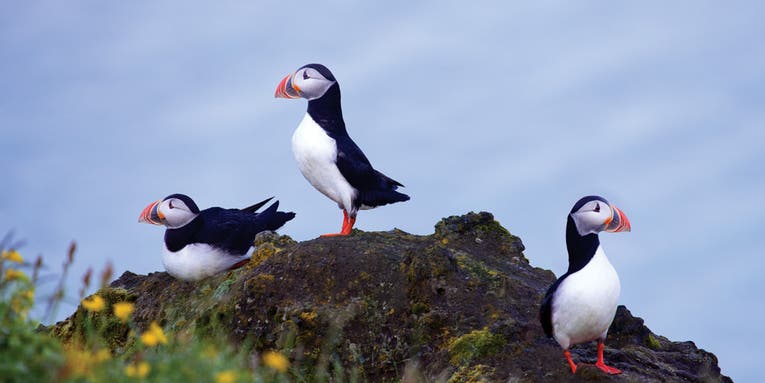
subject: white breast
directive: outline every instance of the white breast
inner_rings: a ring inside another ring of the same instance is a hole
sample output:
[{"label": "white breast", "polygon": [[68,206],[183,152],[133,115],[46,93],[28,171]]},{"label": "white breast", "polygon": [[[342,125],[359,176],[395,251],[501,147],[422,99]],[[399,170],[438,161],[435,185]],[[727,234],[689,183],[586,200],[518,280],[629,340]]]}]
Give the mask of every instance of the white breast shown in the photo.
[{"label": "white breast", "polygon": [[162,261],[166,271],[171,275],[176,278],[184,280],[199,280],[227,270],[238,262],[248,257],[248,255],[240,256],[234,256],[222,250],[218,249],[206,244],[191,244],[186,246],[177,252],[171,252],[165,247],[163,254]]},{"label": "white breast", "polygon": [[336,143],[307,113],[295,131],[292,138],[293,153],[303,176],[320,192],[337,203],[342,208],[351,211],[353,200],[357,194],[357,190],[350,185],[340,172],[336,164],[337,148]]},{"label": "white breast", "polygon": [[553,335],[560,345],[565,349],[574,344],[605,338],[616,311],[620,290],[620,282],[617,273],[599,246],[594,256],[584,268],[568,276],[558,287],[553,298],[552,311]]}]

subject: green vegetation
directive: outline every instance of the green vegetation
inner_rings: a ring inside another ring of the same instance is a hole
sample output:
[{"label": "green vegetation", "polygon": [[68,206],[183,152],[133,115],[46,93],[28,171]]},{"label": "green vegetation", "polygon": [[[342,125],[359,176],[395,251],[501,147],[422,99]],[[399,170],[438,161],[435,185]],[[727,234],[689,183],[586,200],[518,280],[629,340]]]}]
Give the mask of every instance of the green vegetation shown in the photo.
[{"label": "green vegetation", "polygon": [[493,355],[502,350],[506,342],[504,338],[500,335],[493,334],[487,327],[481,330],[474,330],[469,333],[456,338],[450,339],[447,344],[451,363],[455,365],[466,365],[476,358]]},{"label": "green vegetation", "polygon": [[[244,382],[333,381],[340,382],[357,380],[357,374],[345,374],[336,356],[322,357],[322,368],[309,369],[289,360],[295,345],[290,345],[290,349],[255,352],[245,347],[235,347],[224,338],[170,332],[154,322],[142,330],[132,320],[135,298],[125,290],[105,286],[111,277],[110,266],[102,275],[102,286],[97,293],[87,297],[82,296],[90,285],[91,271],[84,276],[80,307],[70,320],[62,326],[47,329],[27,316],[35,301],[35,285],[42,262],[39,258],[34,264],[26,263],[17,250],[5,250],[0,245],[0,373],[4,382],[204,382],[227,383]],[[62,288],[51,297],[49,307],[54,308],[65,295]],[[223,283],[212,293],[216,296],[222,295],[232,283]],[[62,279],[72,262],[75,249],[72,245]],[[307,311],[301,317],[311,322],[317,314]]]},{"label": "green vegetation", "polygon": [[653,336],[654,335],[649,333],[647,338],[646,343],[648,347],[654,350],[659,350],[661,349],[661,345],[657,338]]},{"label": "green vegetation", "polygon": [[0,374],[5,382],[42,382],[53,381],[56,375],[56,371],[64,364],[65,357],[61,344],[46,334],[38,331],[35,323],[29,320],[27,316],[34,302],[35,287],[34,283],[40,266],[35,266],[32,280],[22,269],[28,267],[19,253],[14,250],[1,252],[0,259]]}]

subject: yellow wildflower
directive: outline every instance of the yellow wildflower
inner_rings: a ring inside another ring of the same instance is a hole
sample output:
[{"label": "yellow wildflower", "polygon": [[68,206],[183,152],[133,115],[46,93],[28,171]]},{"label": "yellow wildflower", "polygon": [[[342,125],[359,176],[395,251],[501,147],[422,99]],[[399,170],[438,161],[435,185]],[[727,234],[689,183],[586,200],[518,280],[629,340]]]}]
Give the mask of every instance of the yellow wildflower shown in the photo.
[{"label": "yellow wildflower", "polygon": [[148,330],[141,334],[140,338],[142,343],[147,346],[151,347],[161,343],[162,344],[167,344],[167,339],[162,329],[156,322],[152,322]]},{"label": "yellow wildflower", "polygon": [[142,361],[135,364],[130,364],[125,367],[125,372],[126,376],[136,378],[144,378],[148,375],[150,371],[150,367],[149,363],[145,361]]},{"label": "yellow wildflower", "polygon": [[91,297],[83,299],[81,303],[84,308],[89,311],[98,312],[102,311],[105,307],[105,300],[98,295],[92,295]]},{"label": "yellow wildflower", "polygon": [[268,351],[263,354],[263,360],[264,364],[268,366],[281,372],[286,372],[289,367],[289,361],[285,356],[278,352]]},{"label": "yellow wildflower", "polygon": [[215,382],[218,383],[234,383],[236,380],[236,374],[234,371],[228,370],[226,371],[220,372],[216,374],[215,378]]},{"label": "yellow wildflower", "polygon": [[98,363],[100,363],[108,360],[111,359],[111,352],[108,348],[104,348],[97,351],[94,355],[94,360]]},{"label": "yellow wildflower", "polygon": [[24,263],[23,262],[23,257],[16,250],[12,250],[10,251],[3,251],[1,255],[0,256],[1,259],[6,260],[20,264]]},{"label": "yellow wildflower", "polygon": [[299,315],[300,318],[305,321],[310,322],[314,320],[316,318],[317,314],[318,313],[312,311],[310,312],[301,312]]},{"label": "yellow wildflower", "polygon": [[28,280],[28,276],[23,272],[15,269],[10,268],[6,270],[5,275],[5,280],[7,281],[22,280]]},{"label": "yellow wildflower", "polygon": [[128,322],[127,321],[134,310],[134,304],[129,302],[120,302],[112,305],[113,312],[116,317],[120,319],[122,323]]}]

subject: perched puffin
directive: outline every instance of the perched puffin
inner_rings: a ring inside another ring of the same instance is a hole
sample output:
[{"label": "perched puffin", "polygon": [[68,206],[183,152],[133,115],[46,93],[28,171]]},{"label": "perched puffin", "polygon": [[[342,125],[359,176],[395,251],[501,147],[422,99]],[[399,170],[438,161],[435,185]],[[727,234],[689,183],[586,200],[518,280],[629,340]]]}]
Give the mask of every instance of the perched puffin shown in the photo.
[{"label": "perched puffin", "polygon": [[349,235],[354,225],[358,210],[369,209],[379,206],[409,200],[409,196],[395,190],[403,185],[374,169],[365,155],[347,133],[341,110],[341,98],[339,85],[332,73],[322,64],[308,64],[283,78],[276,89],[275,97],[292,99],[303,98],[308,100],[307,113],[292,136],[292,149],[303,176],[319,191],[338,204],[344,215],[341,231],[335,234],[327,234],[323,236]]},{"label": "perched puffin", "polygon": [[564,354],[573,374],[577,367],[571,358],[569,347],[575,344],[598,340],[598,354],[595,366],[609,374],[621,374],[620,370],[606,365],[603,356],[604,341],[615,315],[620,289],[619,277],[607,258],[600,244],[598,235],[600,231],[613,232],[630,231],[630,223],[625,214],[602,197],[596,196],[587,196],[576,202],[567,218],[566,240],[569,257],[568,271],[549,287],[541,304],[540,320],[547,337],[553,337],[564,350]]},{"label": "perched puffin", "polygon": [[248,252],[253,243],[257,233],[267,230],[276,230],[294,217],[295,213],[277,211],[278,201],[259,214],[255,212],[274,197],[269,198],[252,206],[242,209],[225,209],[218,207],[209,208],[201,211],[190,197],[182,194],[173,194],[163,199],[152,203],[143,210],[139,217],[139,222],[167,226],[164,238],[165,245],[162,262],[167,272],[174,277],[183,280],[199,280],[227,270],[242,266],[248,262]]}]

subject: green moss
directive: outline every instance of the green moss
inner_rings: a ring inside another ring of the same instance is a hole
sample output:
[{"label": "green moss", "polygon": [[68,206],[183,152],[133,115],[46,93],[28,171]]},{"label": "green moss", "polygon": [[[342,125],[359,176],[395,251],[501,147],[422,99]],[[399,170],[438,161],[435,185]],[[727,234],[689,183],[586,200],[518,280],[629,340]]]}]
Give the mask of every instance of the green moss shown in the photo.
[{"label": "green moss", "polygon": [[491,268],[483,262],[465,254],[461,254],[456,257],[458,266],[469,273],[472,277],[477,279],[480,281],[491,281],[491,286],[496,289],[502,287],[502,273],[497,270]]},{"label": "green moss", "polygon": [[654,350],[658,350],[661,349],[661,345],[659,341],[653,336],[654,335],[649,333],[646,343],[648,347]]},{"label": "green moss", "polygon": [[447,347],[450,357],[451,363],[455,365],[466,365],[476,358],[493,355],[502,350],[506,342],[501,335],[494,334],[487,328],[480,330],[474,330],[469,333],[456,338],[450,339],[447,343]]},{"label": "green moss", "polygon": [[462,367],[449,378],[448,383],[486,383],[494,381],[493,377],[495,369],[488,366],[479,364],[471,367],[465,366]]},{"label": "green moss", "polygon": [[235,278],[230,278],[221,283],[215,291],[213,295],[214,300],[219,300],[228,292],[231,285],[235,282]]},{"label": "green moss", "polygon": [[491,213],[485,212],[476,213],[472,212],[462,216],[451,216],[443,219],[435,225],[435,236],[442,238],[471,232],[475,234],[484,235],[490,234],[495,235],[512,237],[508,230],[502,227],[500,223],[496,221]]}]

